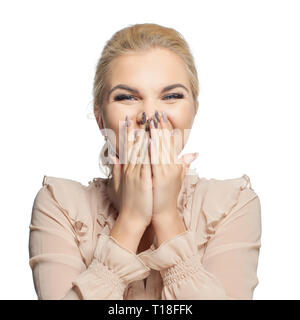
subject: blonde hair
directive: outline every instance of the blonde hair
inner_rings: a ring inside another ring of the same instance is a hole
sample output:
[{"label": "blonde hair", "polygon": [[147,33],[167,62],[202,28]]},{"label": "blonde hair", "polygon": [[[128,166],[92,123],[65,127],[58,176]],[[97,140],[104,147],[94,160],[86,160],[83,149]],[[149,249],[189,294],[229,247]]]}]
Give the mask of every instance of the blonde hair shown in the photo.
[{"label": "blonde hair", "polygon": [[[198,109],[198,100],[199,88],[197,72],[194,60],[189,47],[183,36],[176,30],[156,24],[148,23],[138,24],[130,25],[116,32],[106,44],[102,51],[101,56],[97,64],[93,87],[93,96],[94,112],[100,113],[103,109],[103,105],[105,105],[107,96],[107,81],[110,62],[115,58],[129,52],[139,51],[143,51],[154,48],[165,48],[175,53],[182,58],[189,76],[191,89],[196,110]],[[111,177],[113,164],[104,164],[108,167],[108,171],[104,169],[106,177]],[[105,153],[104,148],[107,149],[105,144],[101,151],[100,157],[100,161],[103,162],[101,155]],[[99,163],[101,171],[103,171],[103,169]]]}]

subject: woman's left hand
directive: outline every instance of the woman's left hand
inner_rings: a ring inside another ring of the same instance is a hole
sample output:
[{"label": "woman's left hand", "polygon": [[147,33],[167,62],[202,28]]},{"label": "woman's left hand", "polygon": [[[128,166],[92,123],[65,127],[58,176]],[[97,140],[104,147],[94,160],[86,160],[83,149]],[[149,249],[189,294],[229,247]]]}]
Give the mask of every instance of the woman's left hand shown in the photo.
[{"label": "woman's left hand", "polygon": [[183,155],[179,160],[176,151],[179,143],[182,141],[178,131],[174,132],[173,127],[169,120],[165,117],[167,121],[166,123],[162,117],[159,117],[160,122],[156,120],[157,124],[157,128],[156,128],[152,119],[150,123],[151,138],[150,157],[152,173],[153,191],[153,209],[152,222],[154,223],[161,218],[165,220],[173,217],[176,218],[177,212],[177,199],[186,173],[191,163],[198,155],[192,153]]}]

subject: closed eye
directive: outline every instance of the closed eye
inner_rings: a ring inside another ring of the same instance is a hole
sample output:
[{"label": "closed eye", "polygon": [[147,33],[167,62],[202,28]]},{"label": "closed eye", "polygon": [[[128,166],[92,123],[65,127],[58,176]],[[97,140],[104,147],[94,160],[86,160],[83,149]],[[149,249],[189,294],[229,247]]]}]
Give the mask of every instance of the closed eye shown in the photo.
[{"label": "closed eye", "polygon": [[132,95],[121,94],[119,95],[118,95],[114,97],[114,101],[120,101],[125,99],[128,100],[132,100],[127,98],[134,98],[134,96]]},{"label": "closed eye", "polygon": [[[136,98],[132,95],[123,94],[119,94],[114,97],[114,101],[121,101],[125,99],[126,100],[136,100]],[[180,93],[181,94],[175,93],[167,95],[164,98],[167,100],[169,100],[173,98],[178,99],[183,99],[184,97],[184,95]]]},{"label": "closed eye", "polygon": [[[170,97],[175,97],[175,99],[183,99],[184,97],[184,95],[183,94],[179,94],[173,93],[175,94],[170,94],[166,96],[165,97],[165,98]],[[166,100],[171,100],[169,98]]]}]

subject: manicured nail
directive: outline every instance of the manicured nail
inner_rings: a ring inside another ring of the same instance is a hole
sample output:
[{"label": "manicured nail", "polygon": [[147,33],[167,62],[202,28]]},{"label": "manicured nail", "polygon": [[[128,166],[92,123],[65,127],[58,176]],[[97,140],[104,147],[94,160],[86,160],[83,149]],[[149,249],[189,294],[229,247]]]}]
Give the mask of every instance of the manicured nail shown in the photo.
[{"label": "manicured nail", "polygon": [[142,117],[142,119],[141,124],[145,124],[146,120],[146,116],[145,112],[143,112]]},{"label": "manicured nail", "polygon": [[150,119],[148,119],[146,123],[146,132],[149,131],[150,127]]},{"label": "manicured nail", "polygon": [[125,123],[128,128],[130,124],[130,121],[127,115],[126,114]]},{"label": "manicured nail", "polygon": [[158,112],[159,111],[155,111],[155,116],[158,122],[160,122],[160,116]]},{"label": "manicured nail", "polygon": [[158,128],[158,124],[156,119],[154,118],[153,117],[153,121],[155,128]]},{"label": "manicured nail", "polygon": [[162,115],[164,122],[168,122],[167,116],[165,112],[163,111]]}]

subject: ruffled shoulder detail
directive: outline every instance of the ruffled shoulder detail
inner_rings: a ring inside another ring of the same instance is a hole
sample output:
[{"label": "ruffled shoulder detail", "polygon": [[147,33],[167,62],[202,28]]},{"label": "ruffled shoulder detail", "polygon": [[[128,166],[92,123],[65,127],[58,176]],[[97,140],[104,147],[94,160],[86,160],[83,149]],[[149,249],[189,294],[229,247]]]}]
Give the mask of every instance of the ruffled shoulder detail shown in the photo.
[{"label": "ruffled shoulder detail", "polygon": [[101,227],[102,227],[101,234],[109,235],[117,218],[118,212],[116,208],[114,207],[113,202],[110,197],[108,193],[107,188],[108,178],[102,178],[98,177],[93,179],[93,182],[88,182],[95,187],[98,201],[97,204],[97,220]]},{"label": "ruffled shoulder detail", "polygon": [[42,186],[47,188],[49,190],[52,197],[57,203],[61,210],[64,214],[70,223],[73,228],[74,233],[78,246],[88,241],[90,235],[88,231],[90,231],[92,225],[92,221],[90,203],[89,193],[87,192],[89,187],[82,184],[80,182],[69,179],[62,178],[49,176],[45,175],[43,179]]},{"label": "ruffled shoulder detail", "polygon": [[189,218],[192,218],[189,214],[192,208],[192,205],[194,193],[197,185],[200,181],[201,180],[195,168],[189,168],[183,181],[180,192],[179,193],[177,203],[177,207],[179,215],[183,218],[187,224],[188,226],[190,223]]},{"label": "ruffled shoulder detail", "polygon": [[225,217],[239,208],[252,199],[257,196],[253,190],[251,186],[250,180],[248,176],[244,174],[243,176],[237,178],[231,179],[222,180],[214,179],[210,179],[208,183],[206,196],[202,208],[202,210],[206,217],[207,221],[207,232],[210,234],[214,234],[214,232],[221,219]]},{"label": "ruffled shoulder detail", "polygon": [[197,244],[199,250],[215,234],[218,226],[225,217],[239,209],[249,201],[258,196],[252,188],[250,178],[245,174],[237,178],[221,180],[219,179],[208,179],[203,177],[199,177],[195,169],[191,169],[186,177],[179,195],[177,207],[184,221],[187,230],[195,231]]}]

